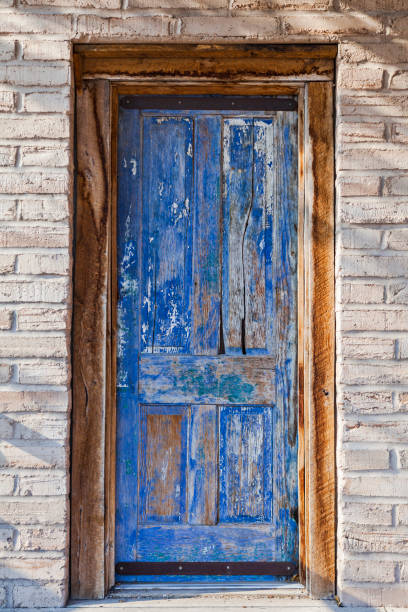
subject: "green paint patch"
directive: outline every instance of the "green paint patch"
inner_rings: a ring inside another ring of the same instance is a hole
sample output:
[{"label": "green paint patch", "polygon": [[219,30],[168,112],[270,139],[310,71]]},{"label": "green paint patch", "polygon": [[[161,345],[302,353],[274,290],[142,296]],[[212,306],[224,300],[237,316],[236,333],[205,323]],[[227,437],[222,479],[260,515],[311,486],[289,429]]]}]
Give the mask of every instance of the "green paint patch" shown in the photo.
[{"label": "green paint patch", "polygon": [[245,403],[249,401],[254,390],[254,386],[248,382],[244,381],[236,374],[228,374],[217,377],[217,368],[212,365],[206,365],[203,371],[195,369],[190,369],[186,370],[179,376],[179,380],[175,381],[176,385],[180,386],[181,390],[187,393],[192,393],[199,397],[206,396],[219,397],[234,403]]}]

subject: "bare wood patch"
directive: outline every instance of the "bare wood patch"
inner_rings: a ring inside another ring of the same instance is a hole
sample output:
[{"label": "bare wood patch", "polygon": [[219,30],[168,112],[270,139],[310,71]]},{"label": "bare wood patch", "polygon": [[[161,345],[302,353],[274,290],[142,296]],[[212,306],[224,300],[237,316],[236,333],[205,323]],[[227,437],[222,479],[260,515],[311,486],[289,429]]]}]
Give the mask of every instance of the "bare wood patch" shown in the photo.
[{"label": "bare wood patch", "polygon": [[73,362],[73,420],[71,529],[72,533],[71,566],[71,595],[75,598],[89,598],[104,596],[104,462],[106,391],[106,296],[108,277],[108,232],[110,167],[109,84],[100,80],[86,85],[77,94],[78,173],[75,276],[73,332],[74,351]]}]

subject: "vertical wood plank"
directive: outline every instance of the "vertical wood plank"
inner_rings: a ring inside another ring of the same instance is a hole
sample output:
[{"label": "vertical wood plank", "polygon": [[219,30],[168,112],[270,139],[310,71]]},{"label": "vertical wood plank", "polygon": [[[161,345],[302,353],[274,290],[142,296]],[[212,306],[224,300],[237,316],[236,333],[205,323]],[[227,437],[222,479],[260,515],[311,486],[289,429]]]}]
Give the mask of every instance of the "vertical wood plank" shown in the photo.
[{"label": "vertical wood plank", "polygon": [[139,470],[139,518],[141,523],[151,522],[170,523],[185,522],[186,514],[187,434],[187,408],[174,406],[141,406],[141,436]]},{"label": "vertical wood plank", "polygon": [[116,433],[117,447],[116,470],[117,495],[116,506],[116,537],[115,541],[116,557],[120,559],[127,558],[134,559],[136,554],[135,544],[136,540],[138,510],[137,505],[138,493],[137,447],[139,440],[139,411],[136,391],[139,377],[140,303],[140,287],[139,278],[140,254],[141,174],[141,161],[140,143],[141,135],[139,111],[120,108],[119,112],[117,164],[118,183],[117,202],[117,270],[118,274],[117,291],[117,420]]},{"label": "vertical wood plank", "polygon": [[245,304],[245,283],[244,244],[247,227],[253,204],[252,182],[253,144],[253,132],[252,119],[234,119],[224,119],[223,148],[223,264],[223,303],[225,342],[225,349],[227,353],[240,353],[245,352],[245,323],[246,319]]},{"label": "vertical wood plank", "polygon": [[213,355],[217,354],[220,340],[220,289],[221,281],[220,258],[220,222],[221,158],[221,116],[196,116],[195,123],[194,166],[195,198],[194,249],[194,316],[192,346],[192,352],[196,354]]},{"label": "vertical wood plank", "polygon": [[272,410],[270,406],[221,406],[220,411],[220,449],[219,464],[220,476],[219,511],[220,521],[231,522],[265,522],[271,519],[269,508],[271,508],[272,482],[271,474],[273,469],[272,460]]},{"label": "vertical wood plank", "polygon": [[269,322],[266,321],[266,260],[271,254],[266,251],[265,234],[265,228],[267,205],[269,196],[267,176],[268,172],[268,163],[272,163],[268,155],[266,138],[267,132],[273,125],[273,120],[260,120],[254,119],[253,126],[253,183],[252,188],[253,194],[252,209],[248,218],[243,247],[244,252],[245,312],[245,348],[247,353],[251,353],[253,349],[266,349],[266,329]]},{"label": "vertical wood plank", "polygon": [[142,325],[141,352],[188,352],[191,332],[192,266],[192,234],[193,176],[193,120],[187,117],[162,116],[158,117],[143,117],[143,204],[142,307]]},{"label": "vertical wood plank", "polygon": [[217,405],[191,405],[189,440],[188,491],[188,522],[192,525],[215,525],[217,521],[218,481],[218,460],[217,453],[218,443],[217,420]]},{"label": "vertical wood plank", "polygon": [[335,443],[334,390],[335,351],[334,342],[334,193],[333,104],[332,85],[328,83],[309,83],[308,88],[308,142],[307,157],[310,161],[311,179],[309,202],[312,210],[311,221],[310,297],[311,305],[311,352],[310,373],[311,387],[309,412],[309,446],[307,459],[309,470],[308,503],[308,562],[307,573],[309,590],[314,597],[325,597],[333,594],[335,582]]},{"label": "vertical wood plank", "polygon": [[271,269],[272,297],[271,303],[272,311],[270,316],[272,335],[269,345],[276,361],[275,379],[276,389],[276,405],[280,416],[277,426],[276,439],[280,447],[280,457],[283,471],[275,481],[276,514],[281,517],[284,527],[282,531],[282,555],[288,550],[298,551],[298,535],[297,514],[298,510],[297,437],[298,414],[297,395],[297,244],[298,196],[297,113],[279,111],[276,115],[273,136],[273,141],[270,145],[273,151],[273,168],[271,193],[272,253]]},{"label": "vertical wood plank", "polygon": [[71,597],[76,598],[103,598],[105,591],[104,564],[105,500],[104,489],[106,386],[106,344],[108,265],[108,222],[110,191],[110,158],[109,83],[103,81],[85,82],[77,92],[77,118],[76,129],[78,145],[78,162],[75,275],[73,333],[73,341],[75,348],[73,356],[73,417],[71,535]]}]

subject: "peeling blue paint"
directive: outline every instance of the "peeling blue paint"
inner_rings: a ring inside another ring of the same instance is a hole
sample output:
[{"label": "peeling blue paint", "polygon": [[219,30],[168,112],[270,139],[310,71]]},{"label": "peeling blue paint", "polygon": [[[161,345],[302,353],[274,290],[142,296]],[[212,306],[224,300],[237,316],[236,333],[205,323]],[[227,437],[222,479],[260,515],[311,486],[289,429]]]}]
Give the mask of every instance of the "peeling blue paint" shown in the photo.
[{"label": "peeling blue paint", "polygon": [[[118,287],[117,488],[116,561],[229,561],[298,561],[297,498],[297,344],[297,114],[292,112],[260,113],[120,110],[118,153]],[[169,577],[127,577],[124,581],[169,580]],[[246,577],[234,579],[268,580],[272,577]]]}]

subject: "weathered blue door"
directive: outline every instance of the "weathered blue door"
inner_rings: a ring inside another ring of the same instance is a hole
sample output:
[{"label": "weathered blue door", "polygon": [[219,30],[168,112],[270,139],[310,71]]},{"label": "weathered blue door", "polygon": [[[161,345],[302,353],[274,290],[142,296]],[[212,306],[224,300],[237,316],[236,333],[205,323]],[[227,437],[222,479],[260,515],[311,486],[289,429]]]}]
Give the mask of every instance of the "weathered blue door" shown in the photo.
[{"label": "weathered blue door", "polygon": [[136,561],[165,562],[298,562],[297,494],[297,113],[286,111],[220,110],[202,100],[198,110],[171,110],[159,105],[144,109],[120,106],[118,152],[118,279],[117,482],[116,564]]}]

